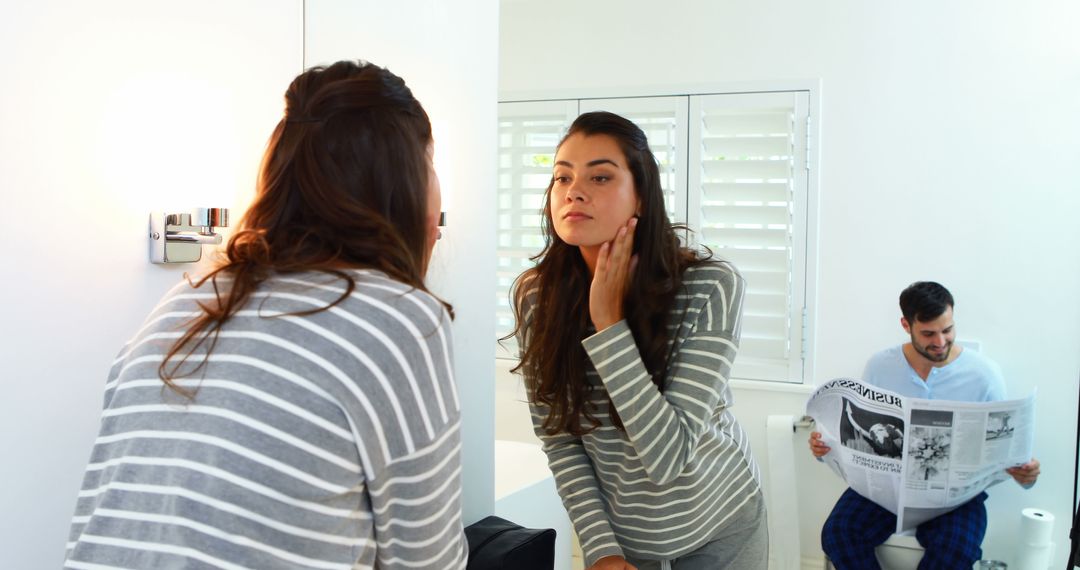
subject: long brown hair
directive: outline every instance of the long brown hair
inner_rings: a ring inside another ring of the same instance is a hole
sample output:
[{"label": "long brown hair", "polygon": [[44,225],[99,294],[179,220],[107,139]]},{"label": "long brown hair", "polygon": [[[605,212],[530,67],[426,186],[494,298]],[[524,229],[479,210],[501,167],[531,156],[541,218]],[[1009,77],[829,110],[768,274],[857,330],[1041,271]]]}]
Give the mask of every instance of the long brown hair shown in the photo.
[{"label": "long brown hair", "polygon": [[[285,113],[271,135],[260,169],[256,197],[228,243],[221,264],[191,285],[197,288],[210,281],[216,297],[213,302],[199,304],[203,312],[185,325],[184,335],[171,347],[157,372],[167,387],[190,398],[194,394],[176,385],[173,380],[196,373],[203,368],[224,324],[244,306],[262,282],[274,274],[318,270],[343,279],[346,291],[330,305],[295,314],[310,314],[327,309],[346,299],[355,289],[355,280],[345,269],[372,268],[416,289],[427,291],[423,281],[429,256],[426,221],[428,202],[429,163],[427,153],[433,137],[428,116],[402,79],[385,69],[366,62],[341,61],[329,66],[311,68],[294,79],[285,93]],[[198,365],[183,367],[189,356],[207,346]]]},{"label": "long brown hair", "polygon": [[[589,387],[586,382],[587,356],[580,342],[586,337],[590,321],[589,302],[590,274],[578,247],[568,245],[555,233],[549,203],[553,180],[547,188],[541,222],[545,238],[545,248],[532,259],[538,263],[516,279],[512,295],[516,321],[515,335],[522,340],[520,364],[513,371],[523,371],[530,399],[551,409],[542,426],[550,434],[565,432],[580,436],[601,425],[588,401]],[[578,116],[558,146],[574,135],[608,135],[616,141],[627,160],[641,209],[634,237],[634,251],[639,258],[624,303],[624,315],[652,380],[662,391],[668,358],[668,326],[669,312],[682,285],[683,270],[708,258],[682,247],[666,213],[658,166],[644,132],[629,120],[609,112],[592,112]],[[533,312],[528,319],[523,313],[527,297],[533,295]],[[621,429],[622,423],[608,399],[612,423]]]}]

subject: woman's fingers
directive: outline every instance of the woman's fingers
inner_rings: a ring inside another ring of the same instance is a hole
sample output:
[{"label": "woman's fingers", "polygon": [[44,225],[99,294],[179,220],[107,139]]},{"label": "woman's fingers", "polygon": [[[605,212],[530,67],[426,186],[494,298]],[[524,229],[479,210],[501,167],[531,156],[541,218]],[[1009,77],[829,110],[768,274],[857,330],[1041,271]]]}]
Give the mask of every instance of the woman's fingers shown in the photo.
[{"label": "woman's fingers", "polygon": [[608,265],[608,258],[611,242],[604,242],[601,247],[597,258],[597,262],[594,274],[594,282],[605,279]]},{"label": "woman's fingers", "polygon": [[636,264],[633,252],[633,233],[637,218],[633,218],[620,228],[612,240],[601,245],[598,255],[590,292],[590,315],[597,330],[600,331],[623,318],[622,308],[628,285],[631,265]]},{"label": "woman's fingers", "polygon": [[620,235],[618,238],[618,247],[617,249],[619,266],[624,274],[628,268],[633,249],[634,232],[638,218],[631,218],[627,223],[620,231]]},{"label": "woman's fingers", "polygon": [[636,225],[636,218],[631,218],[624,226],[619,229],[615,237],[611,241],[603,243],[599,252],[594,277],[595,284],[620,286],[629,274],[629,268],[633,254],[633,230]]},{"label": "woman's fingers", "polygon": [[636,224],[636,218],[631,218],[619,231],[611,243],[607,273],[608,282],[620,293],[625,292],[633,248],[633,235]]},{"label": "woman's fingers", "polygon": [[624,254],[623,237],[623,232],[625,232],[625,228],[621,228],[616,238],[612,247],[610,258],[609,281],[613,286],[618,287],[622,280],[623,275],[625,271],[626,258]]}]

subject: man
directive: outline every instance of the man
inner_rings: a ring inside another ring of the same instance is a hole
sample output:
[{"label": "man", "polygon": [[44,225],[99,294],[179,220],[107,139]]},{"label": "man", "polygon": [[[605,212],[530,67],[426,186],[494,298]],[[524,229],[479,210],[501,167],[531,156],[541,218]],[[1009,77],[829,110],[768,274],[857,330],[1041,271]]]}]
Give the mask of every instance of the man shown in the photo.
[{"label": "man", "polygon": [[[862,381],[909,397],[964,401],[996,401],[1005,399],[1004,381],[998,367],[984,356],[954,344],[956,333],[953,317],[953,298],[947,289],[935,282],[916,282],[900,294],[901,324],[911,341],[882,351],[869,358]],[[896,523],[896,516],[849,488],[841,496],[822,529],[822,547],[837,570],[879,568],[873,549],[894,534]],[[926,551],[919,568],[970,568],[982,556],[981,545],[988,521],[985,506],[986,493],[981,493],[970,501],[950,512],[917,526],[916,537]],[[1023,487],[1033,486],[1039,474],[1040,464],[1033,458],[1029,463],[1006,470]],[[821,433],[813,432],[809,441],[811,451],[818,459],[831,449],[820,441]]]}]

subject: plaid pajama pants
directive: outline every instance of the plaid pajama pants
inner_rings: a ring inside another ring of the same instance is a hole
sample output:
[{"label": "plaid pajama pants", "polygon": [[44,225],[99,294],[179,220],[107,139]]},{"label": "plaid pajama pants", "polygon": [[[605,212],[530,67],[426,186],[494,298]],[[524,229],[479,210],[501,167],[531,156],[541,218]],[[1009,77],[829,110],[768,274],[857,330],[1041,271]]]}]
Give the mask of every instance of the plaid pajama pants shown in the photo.
[{"label": "plaid pajama pants", "polygon": [[[880,570],[873,549],[888,539],[896,530],[896,516],[848,488],[840,498],[822,528],[822,548],[837,570]],[[982,556],[981,544],[987,527],[987,514],[984,504],[987,494],[982,493],[970,501],[950,512],[919,525],[916,530],[916,539],[926,549],[918,570],[945,570],[970,569]]]}]

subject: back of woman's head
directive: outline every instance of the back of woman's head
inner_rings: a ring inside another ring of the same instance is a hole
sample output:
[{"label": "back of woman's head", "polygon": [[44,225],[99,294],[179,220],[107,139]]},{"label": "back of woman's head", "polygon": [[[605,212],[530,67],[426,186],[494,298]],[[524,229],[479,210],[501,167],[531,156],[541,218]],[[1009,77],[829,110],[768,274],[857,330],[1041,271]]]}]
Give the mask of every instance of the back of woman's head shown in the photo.
[{"label": "back of woman's head", "polygon": [[[245,305],[263,281],[275,274],[317,270],[335,275],[343,281],[342,293],[330,306],[311,309],[310,314],[334,306],[351,295],[357,282],[346,270],[352,268],[376,269],[411,287],[426,291],[423,280],[430,251],[428,220],[431,130],[428,116],[402,79],[387,70],[365,62],[342,61],[326,67],[314,67],[293,80],[285,95],[286,111],[271,135],[260,170],[256,196],[228,244],[223,261],[213,271],[193,284],[197,288],[211,281],[217,302],[201,304],[204,313],[192,320],[159,367],[159,376],[172,389],[189,397],[193,394],[173,384],[173,379],[194,374],[206,364],[205,358],[192,368],[183,366],[188,358],[206,344],[204,356],[213,350],[220,328]],[[219,287],[218,276],[229,276]]]},{"label": "back of woman's head", "polygon": [[258,265],[284,271],[336,266],[363,266],[379,269],[404,282],[417,286],[422,281],[428,255],[426,224],[431,133],[428,117],[403,80],[389,71],[369,63],[344,61],[329,66],[312,68],[296,78],[285,93],[286,112],[271,136],[261,169],[256,200],[246,214],[226,253],[230,261],[259,261]]}]

